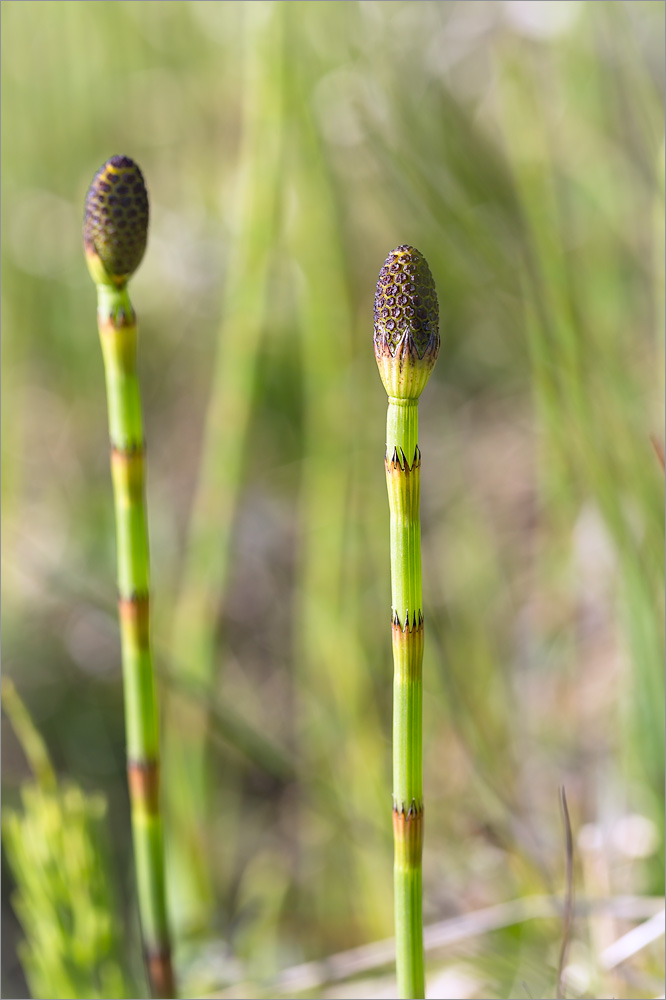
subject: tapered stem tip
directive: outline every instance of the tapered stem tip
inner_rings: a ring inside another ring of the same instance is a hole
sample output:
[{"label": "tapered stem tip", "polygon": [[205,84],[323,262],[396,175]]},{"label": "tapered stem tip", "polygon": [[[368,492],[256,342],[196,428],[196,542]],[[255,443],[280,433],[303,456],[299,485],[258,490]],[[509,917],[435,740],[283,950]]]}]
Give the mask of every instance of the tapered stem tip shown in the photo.
[{"label": "tapered stem tip", "polygon": [[427,261],[419,251],[409,245],[400,245],[389,254],[380,272],[376,290],[374,310],[374,349],[383,383],[389,396],[400,398],[418,398],[427,382],[439,352],[439,311],[435,284]]},{"label": "tapered stem tip", "polygon": [[83,237],[87,263],[95,283],[123,286],[138,267],[143,257],[147,242],[149,215],[148,194],[141,170],[133,160],[126,156],[117,155],[110,158],[96,173],[86,197]]}]

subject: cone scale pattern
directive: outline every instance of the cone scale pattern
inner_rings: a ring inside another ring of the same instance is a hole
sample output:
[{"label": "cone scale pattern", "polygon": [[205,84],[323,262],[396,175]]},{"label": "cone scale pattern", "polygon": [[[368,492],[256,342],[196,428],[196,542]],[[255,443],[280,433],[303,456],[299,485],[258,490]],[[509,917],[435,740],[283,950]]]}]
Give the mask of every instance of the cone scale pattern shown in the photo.
[{"label": "cone scale pattern", "polygon": [[149,218],[148,196],[143,176],[137,164],[128,156],[112,156],[97,172],[90,186],[86,199],[84,230],[84,244],[87,257],[97,257],[108,277],[114,284],[122,285],[135,272],[141,262],[146,248]]},{"label": "cone scale pattern", "polygon": [[380,272],[375,295],[374,314],[374,347],[381,377],[389,397],[417,399],[426,384],[439,352],[439,311],[434,281],[426,260],[415,248],[402,244],[389,254]]}]

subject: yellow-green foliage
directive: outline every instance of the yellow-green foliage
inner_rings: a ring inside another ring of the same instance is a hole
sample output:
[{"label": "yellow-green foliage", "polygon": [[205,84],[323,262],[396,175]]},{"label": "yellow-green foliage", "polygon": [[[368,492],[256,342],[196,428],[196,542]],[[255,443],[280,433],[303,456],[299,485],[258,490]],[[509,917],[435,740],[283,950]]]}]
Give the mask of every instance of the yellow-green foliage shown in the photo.
[{"label": "yellow-green foliage", "polygon": [[19,953],[33,996],[43,998],[113,998],[126,996],[118,955],[114,911],[109,895],[106,869],[99,850],[99,825],[106,812],[105,800],[99,795],[87,796],[73,784],[51,792],[27,783],[21,790],[22,814],[11,812],[3,822],[3,840],[7,858],[17,884],[13,902],[26,936]]},{"label": "yellow-green foliage", "polygon": [[102,795],[89,795],[72,783],[58,785],[41,739],[12,686],[3,681],[3,703],[38,779],[21,785],[22,812],[8,811],[2,822],[3,848],[17,886],[12,901],[25,935],[18,950],[32,996],[42,998],[115,998],[127,996],[118,950],[119,942],[107,863],[101,844],[101,832],[106,813],[106,802]]}]

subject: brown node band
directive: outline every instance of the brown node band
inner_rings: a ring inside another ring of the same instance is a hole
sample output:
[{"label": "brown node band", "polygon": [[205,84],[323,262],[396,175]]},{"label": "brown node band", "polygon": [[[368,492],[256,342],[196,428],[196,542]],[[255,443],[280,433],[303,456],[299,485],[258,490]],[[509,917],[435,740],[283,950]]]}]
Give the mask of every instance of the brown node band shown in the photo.
[{"label": "brown node band", "polygon": [[128,329],[136,326],[136,313],[132,307],[129,311],[121,307],[112,314],[99,318],[98,322],[100,333],[111,335]]},{"label": "brown node band", "polygon": [[402,635],[411,633],[415,631],[423,631],[424,627],[424,619],[423,612],[420,610],[411,614],[407,612],[404,627],[401,622],[398,613],[394,612],[392,616],[392,631],[394,635],[398,634]]},{"label": "brown node band", "polygon": [[123,446],[111,443],[111,453],[112,461],[117,461],[120,463],[130,463],[134,461],[142,462],[146,445],[143,441],[138,443],[133,443],[127,446]]},{"label": "brown node band", "polygon": [[397,472],[408,475],[421,468],[421,453],[418,445],[416,445],[413,461],[410,466],[404,451],[395,447],[390,459],[385,455],[385,466],[387,474],[390,475]]},{"label": "brown node band", "polygon": [[153,760],[140,761],[128,760],[127,765],[128,782],[131,801],[135,803],[140,803],[147,812],[152,815],[157,814],[159,807],[159,766],[157,761]]},{"label": "brown node band", "polygon": [[420,865],[422,856],[424,816],[424,807],[422,802],[418,803],[414,800],[405,812],[404,805],[399,808],[394,805],[393,810],[393,825],[396,860],[401,861],[411,866]]},{"label": "brown node band", "polygon": [[392,625],[392,643],[395,680],[404,683],[412,683],[420,681],[422,672],[422,665],[424,645],[424,630],[422,615],[414,616],[403,628],[396,615]]},{"label": "brown node band", "polygon": [[118,601],[119,615],[122,629],[132,637],[139,649],[149,649],[149,595],[140,595],[136,594],[129,597],[119,597]]},{"label": "brown node band", "polygon": [[144,448],[143,443],[137,444],[124,448],[112,443],[111,448],[111,469],[115,488],[120,490],[134,502],[143,500],[144,474]]},{"label": "brown node band", "polygon": [[118,369],[126,375],[134,373],[136,366],[136,352],[137,334],[136,317],[134,311],[128,312],[122,309],[109,316],[102,316],[98,314],[98,326],[105,362]]},{"label": "brown node band", "polygon": [[170,949],[146,949],[145,958],[149,979],[154,997],[164,1000],[175,997],[175,986]]},{"label": "brown node band", "polygon": [[406,809],[404,801],[398,804],[394,801],[393,805],[394,821],[396,816],[406,817],[407,822],[414,818],[422,817],[424,810],[424,804],[422,800],[418,801],[413,798],[410,804]]}]

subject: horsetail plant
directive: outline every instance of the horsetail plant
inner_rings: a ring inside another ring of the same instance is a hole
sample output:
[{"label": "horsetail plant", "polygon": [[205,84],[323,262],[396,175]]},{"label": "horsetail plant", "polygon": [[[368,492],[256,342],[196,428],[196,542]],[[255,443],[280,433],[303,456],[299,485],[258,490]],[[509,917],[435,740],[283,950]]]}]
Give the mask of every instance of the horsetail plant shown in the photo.
[{"label": "horsetail plant", "polygon": [[393,741],[393,791],[394,881],[397,980],[401,999],[425,997],[422,903],[423,787],[422,766],[422,665],[424,638],[419,511],[421,454],[418,444],[418,401],[436,362],[440,347],[438,305],[434,282],[426,259],[414,248],[403,244],[390,253],[381,269],[377,285],[374,309],[374,350],[382,380],[388,396],[387,437],[385,464],[390,514],[390,548],[392,595],[392,639],[394,668]]},{"label": "horsetail plant", "polygon": [[128,295],[127,281],[140,265],[146,247],[149,215],[148,195],[142,174],[136,163],[126,156],[113,156],[97,172],[87,193],[83,234],[86,262],[98,292],[98,324],[105,369],[116,524],[119,604],[125,708],[128,778],[139,909],[149,981],[154,997],[167,998],[175,996],[167,912],[161,814],[159,796],[159,743],[158,718],[149,631],[149,558],[144,483],[144,443],[139,386],[136,371],[137,319]]}]

